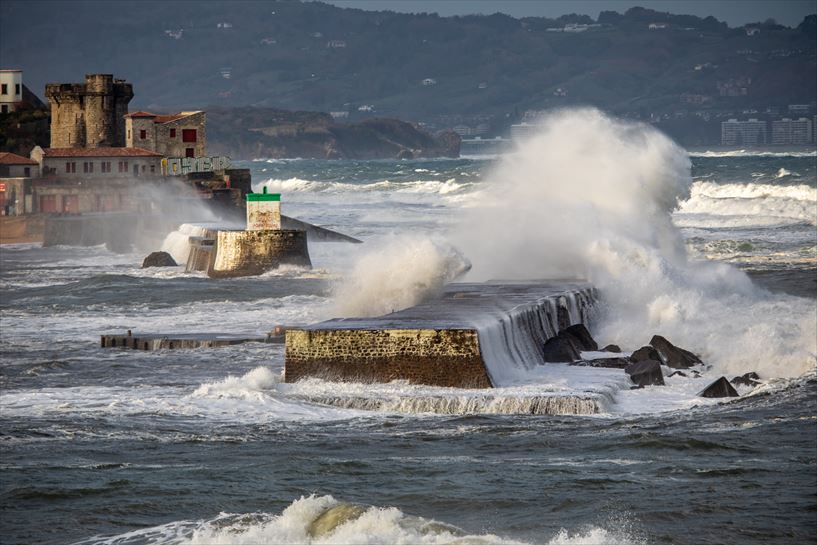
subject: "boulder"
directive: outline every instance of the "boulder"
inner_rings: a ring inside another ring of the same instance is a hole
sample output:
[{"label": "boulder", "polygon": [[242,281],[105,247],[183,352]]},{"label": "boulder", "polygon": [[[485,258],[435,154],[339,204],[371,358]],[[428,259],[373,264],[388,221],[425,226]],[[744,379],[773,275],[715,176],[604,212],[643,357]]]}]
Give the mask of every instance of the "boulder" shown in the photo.
[{"label": "boulder", "polygon": [[758,374],[754,372],[750,372],[741,376],[737,376],[733,378],[730,382],[734,385],[755,386],[760,384],[759,379],[760,378]]},{"label": "boulder", "polygon": [[606,352],[620,353],[622,352],[621,348],[617,345],[613,344],[609,344],[607,345],[601,349],[601,351]]},{"label": "boulder", "polygon": [[711,398],[732,397],[739,397],[738,393],[725,377],[722,376],[708,386],[701,392],[697,395],[701,397]]},{"label": "boulder", "polygon": [[633,352],[629,359],[633,362],[646,361],[646,360],[661,361],[660,357],[658,353],[653,347],[649,346],[644,346]]},{"label": "boulder", "polygon": [[580,359],[580,354],[569,337],[558,335],[547,340],[544,345],[543,358],[545,362],[573,362]]},{"label": "boulder", "polygon": [[620,357],[622,358],[599,358],[591,360],[585,360],[573,363],[571,365],[591,367],[612,368],[624,369],[633,363],[626,358]]},{"label": "boulder", "polygon": [[568,327],[559,332],[559,335],[564,335],[572,337],[575,346],[582,351],[598,351],[598,345],[584,325],[580,323]]},{"label": "boulder", "polygon": [[155,267],[177,266],[177,264],[173,258],[169,253],[162,251],[157,252],[153,252],[144,259],[142,264],[142,268]]},{"label": "boulder", "polygon": [[661,365],[658,361],[652,360],[643,360],[629,364],[625,369],[625,371],[636,385],[640,387],[652,385],[665,385]]},{"label": "boulder", "polygon": [[662,362],[669,367],[677,369],[686,369],[702,362],[698,356],[684,349],[675,346],[662,336],[655,335],[650,341],[650,344],[658,353]]}]

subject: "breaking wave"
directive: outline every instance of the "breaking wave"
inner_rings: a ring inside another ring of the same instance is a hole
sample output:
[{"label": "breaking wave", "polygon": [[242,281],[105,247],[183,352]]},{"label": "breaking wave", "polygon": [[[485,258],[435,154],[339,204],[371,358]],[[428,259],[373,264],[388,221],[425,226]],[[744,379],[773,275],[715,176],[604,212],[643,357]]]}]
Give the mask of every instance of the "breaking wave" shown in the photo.
[{"label": "breaking wave", "polygon": [[335,311],[338,315],[348,317],[366,317],[382,315],[409,307],[440,291],[445,284],[461,276],[470,269],[470,262],[457,250],[449,244],[425,237],[406,235],[389,237],[377,243],[357,261],[352,270],[335,288]]},{"label": "breaking wave", "polygon": [[817,151],[782,151],[778,152],[770,151],[739,150],[721,151],[714,151],[709,150],[705,151],[690,151],[689,155],[695,157],[817,157]]},{"label": "breaking wave", "polygon": [[[311,495],[294,501],[278,515],[267,513],[232,514],[224,513],[209,520],[179,521],[110,537],[97,536],[79,542],[75,545],[133,545],[147,543],[154,545],[256,545],[260,543],[285,543],[343,545],[425,545],[524,545],[523,542],[490,534],[471,534],[451,524],[408,514],[395,507],[381,507],[344,503],[328,495],[321,496]],[[631,536],[622,530],[617,531],[596,527],[591,527],[575,533],[560,528],[547,545],[633,545],[644,542],[638,537]]]},{"label": "breaking wave", "polygon": [[266,187],[270,192],[279,193],[290,193],[294,192],[315,193],[379,192],[386,193],[408,193],[438,195],[445,195],[466,192],[475,185],[469,182],[458,182],[454,177],[444,181],[434,180],[424,180],[405,182],[401,182],[385,180],[371,183],[353,183],[322,181],[313,181],[296,178],[287,179],[267,179],[258,187]]},{"label": "breaking wave", "polygon": [[681,202],[678,211],[683,214],[705,214],[731,217],[740,216],[740,224],[798,223],[805,222],[817,226],[817,188],[806,185],[738,184],[719,184],[711,182],[697,182],[692,185],[690,198]]},{"label": "breaking wave", "polygon": [[[782,295],[772,295],[754,286],[744,272],[723,263],[689,261],[681,231],[672,223],[672,213],[680,203],[703,207],[702,188],[720,191],[708,184],[692,188],[689,154],[651,126],[613,119],[592,108],[558,111],[543,120],[539,133],[521,143],[517,154],[500,162],[488,178],[495,189],[491,200],[470,213],[455,235],[455,242],[474,264],[470,279],[506,278],[585,277],[599,288],[605,302],[594,333],[610,342],[630,347],[642,346],[656,333],[699,354],[719,372],[736,374],[755,371],[766,377],[800,376],[817,366],[817,317],[811,300]],[[779,213],[798,221],[808,213],[804,202],[780,194],[769,200]],[[733,186],[725,189],[745,196],[761,189]],[[772,191],[801,192],[809,198],[809,190],[798,187]],[[732,198],[726,206],[738,206]]]}]

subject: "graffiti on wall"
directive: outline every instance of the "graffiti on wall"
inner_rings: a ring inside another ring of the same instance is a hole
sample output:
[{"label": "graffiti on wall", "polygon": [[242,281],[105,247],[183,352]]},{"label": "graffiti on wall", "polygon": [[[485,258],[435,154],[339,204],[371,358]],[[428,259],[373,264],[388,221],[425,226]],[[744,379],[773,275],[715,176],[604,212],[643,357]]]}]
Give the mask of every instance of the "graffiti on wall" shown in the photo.
[{"label": "graffiti on wall", "polygon": [[177,176],[200,172],[211,172],[224,170],[230,168],[231,162],[230,157],[220,156],[212,157],[199,157],[167,158],[162,160],[162,167],[163,175],[170,176]]}]

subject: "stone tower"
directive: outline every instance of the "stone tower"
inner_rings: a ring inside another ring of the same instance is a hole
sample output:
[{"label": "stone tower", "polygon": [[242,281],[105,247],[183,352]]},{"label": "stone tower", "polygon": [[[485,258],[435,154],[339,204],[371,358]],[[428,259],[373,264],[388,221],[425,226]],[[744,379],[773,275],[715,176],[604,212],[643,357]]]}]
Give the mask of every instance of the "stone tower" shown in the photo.
[{"label": "stone tower", "polygon": [[125,147],[125,122],[124,117],[128,112],[128,104],[133,97],[132,85],[122,80],[115,80],[111,74],[86,74],[85,84],[47,84],[45,94],[51,105],[51,133],[50,148],[68,148]]}]

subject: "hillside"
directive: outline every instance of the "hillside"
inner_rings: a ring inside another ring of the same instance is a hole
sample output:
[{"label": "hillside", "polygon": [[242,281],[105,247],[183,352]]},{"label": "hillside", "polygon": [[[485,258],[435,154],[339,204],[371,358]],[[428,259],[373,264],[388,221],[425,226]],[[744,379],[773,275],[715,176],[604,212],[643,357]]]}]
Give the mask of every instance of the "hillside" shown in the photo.
[{"label": "hillside", "polygon": [[451,132],[436,138],[408,123],[392,119],[369,119],[359,123],[336,124],[328,114],[316,112],[291,112],[268,108],[245,107],[241,108],[213,108],[208,111],[208,151],[212,154],[230,155],[234,158],[285,158],[289,157],[342,159],[367,159],[433,157],[457,157],[459,153],[459,137]]},{"label": "hillside", "polygon": [[[797,28],[783,27],[770,22],[734,29],[715,19],[666,14],[636,7],[623,14],[602,11],[597,21],[585,16],[516,19],[505,15],[450,17],[346,9],[316,2],[156,2],[118,1],[115,10],[99,10],[99,3],[50,1],[26,2],[8,0],[0,4],[0,47],[3,65],[24,68],[26,81],[37,92],[49,81],[80,81],[87,72],[110,72],[135,84],[133,108],[160,109],[251,105],[292,110],[349,111],[351,117],[382,116],[425,121],[443,116],[503,116],[530,109],[589,103],[617,112],[646,116],[683,107],[698,109],[747,109],[814,101],[817,87],[816,17],[812,16]],[[63,32],[68,10],[73,32]],[[591,25],[576,28],[564,30],[568,24]]]}]

